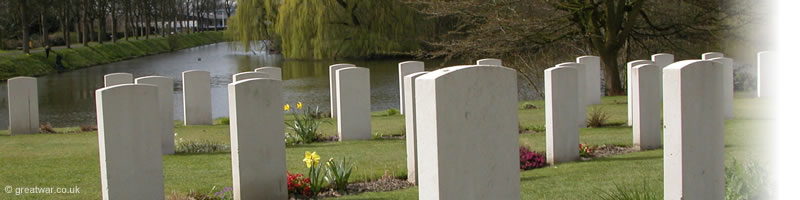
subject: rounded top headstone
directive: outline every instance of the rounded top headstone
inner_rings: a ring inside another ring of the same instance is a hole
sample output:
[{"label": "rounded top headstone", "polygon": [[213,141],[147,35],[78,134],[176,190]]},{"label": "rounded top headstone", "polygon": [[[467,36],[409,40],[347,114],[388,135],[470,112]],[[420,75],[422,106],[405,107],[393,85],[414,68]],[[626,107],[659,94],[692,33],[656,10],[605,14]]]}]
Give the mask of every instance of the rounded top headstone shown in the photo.
[{"label": "rounded top headstone", "polygon": [[233,75],[233,82],[235,82],[249,79],[264,78],[269,78],[268,74],[267,73],[259,72],[242,72]]},{"label": "rounded top headstone", "polygon": [[476,65],[480,65],[495,66],[502,66],[502,62],[500,59],[492,58],[487,58],[485,59],[481,59],[477,61],[476,60]]},{"label": "rounded top headstone", "polygon": [[517,72],[513,69],[501,66],[491,65],[457,65],[459,66],[454,66],[443,68],[429,72],[425,74],[418,77],[417,80],[424,79],[430,79],[430,80],[446,76],[451,73],[458,71],[486,70],[489,70],[489,68],[497,68],[492,70],[506,70],[515,73]]},{"label": "rounded top headstone", "polygon": [[8,79],[8,82],[27,81],[35,81],[36,79],[35,77],[19,76],[17,77],[16,77]]},{"label": "rounded top headstone", "polygon": [[188,70],[181,73],[184,74],[201,74],[199,73],[205,74],[209,74],[210,76],[210,72],[205,70]]},{"label": "rounded top headstone", "polygon": [[707,52],[702,54],[701,57],[704,60],[708,60],[714,58],[724,57],[724,54],[719,52]]},{"label": "rounded top headstone", "polygon": [[581,56],[576,58],[576,62],[578,63],[592,65],[599,65],[601,61],[601,58],[597,56],[594,56],[588,55],[586,56]]}]

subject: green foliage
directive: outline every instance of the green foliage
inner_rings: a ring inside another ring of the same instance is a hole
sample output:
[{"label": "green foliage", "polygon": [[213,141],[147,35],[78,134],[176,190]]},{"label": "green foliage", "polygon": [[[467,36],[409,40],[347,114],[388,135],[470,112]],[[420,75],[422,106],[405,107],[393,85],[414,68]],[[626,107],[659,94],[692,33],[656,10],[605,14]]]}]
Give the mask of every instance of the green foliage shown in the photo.
[{"label": "green foliage", "polygon": [[275,35],[270,31],[273,30],[275,19],[277,15],[277,9],[278,1],[272,0],[238,0],[237,5],[236,14],[232,16],[228,21],[228,28],[225,33],[228,39],[238,41],[243,45],[245,51],[249,51],[251,48],[251,41],[268,40],[273,40],[276,38],[270,38],[269,35]]},{"label": "green foliage", "polygon": [[610,191],[601,191],[595,199],[604,200],[657,200],[661,199],[660,195],[652,190],[650,190],[648,185],[644,181],[639,188],[622,186],[614,183],[614,189]]},{"label": "green foliage", "polygon": [[214,124],[221,125],[229,125],[230,123],[230,118],[228,117],[221,117],[216,119]]},{"label": "green foliage", "polygon": [[45,52],[36,52],[29,55],[24,54],[7,56],[0,56],[0,80],[5,80],[17,76],[37,76],[55,72],[56,54],[63,57],[62,64],[68,69],[72,70],[144,56],[168,52],[177,49],[181,49],[219,42],[223,41],[221,32],[205,32],[186,35],[177,35],[169,37],[178,41],[171,44],[168,38],[157,38],[146,40],[119,41],[116,43],[107,43],[83,47],[53,50],[50,57],[45,57]]},{"label": "green foliage", "polygon": [[398,110],[394,108],[391,108],[386,110],[386,115],[389,116],[393,116],[399,114],[399,110]]},{"label": "green foliage", "polygon": [[726,200],[738,200],[761,199],[772,199],[765,190],[767,189],[766,174],[764,169],[754,163],[740,163],[735,159],[733,159],[732,163],[726,166]]},{"label": "green foliage", "polygon": [[338,191],[346,191],[349,178],[352,171],[355,165],[354,163],[348,163],[346,156],[341,163],[336,162],[333,158],[330,158],[327,163],[327,173],[324,178],[329,185],[329,186]]},{"label": "green foliage", "polygon": [[409,55],[420,48],[422,39],[430,36],[436,24],[413,9],[397,0],[329,0],[307,1],[245,0],[239,1],[236,17],[232,16],[228,32],[232,39],[242,42],[249,51],[250,41],[270,40],[279,45],[284,57],[294,59],[357,58],[364,58],[384,56]]},{"label": "green foliage", "polygon": [[[286,143],[301,143],[308,144],[312,143],[318,139],[320,135],[318,130],[320,125],[322,122],[316,118],[314,113],[318,113],[318,106],[314,112],[310,109],[302,109],[302,103],[298,102],[298,106],[297,106],[295,111],[292,111],[293,119],[285,122],[286,126],[290,128],[293,132],[287,134],[286,139]],[[284,107],[287,112],[290,108],[288,104]],[[302,112],[302,114],[298,116],[297,112],[298,110]]]},{"label": "green foliage", "polygon": [[607,122],[610,117],[608,113],[603,111],[603,107],[598,107],[593,109],[592,109],[589,115],[586,120],[586,123],[587,127],[598,128],[602,127],[608,124],[607,123]]},{"label": "green foliage", "polygon": [[180,140],[182,141],[176,143],[175,149],[175,153],[180,154],[206,153],[230,152],[230,146],[221,142],[208,140],[198,141],[186,141]]}]

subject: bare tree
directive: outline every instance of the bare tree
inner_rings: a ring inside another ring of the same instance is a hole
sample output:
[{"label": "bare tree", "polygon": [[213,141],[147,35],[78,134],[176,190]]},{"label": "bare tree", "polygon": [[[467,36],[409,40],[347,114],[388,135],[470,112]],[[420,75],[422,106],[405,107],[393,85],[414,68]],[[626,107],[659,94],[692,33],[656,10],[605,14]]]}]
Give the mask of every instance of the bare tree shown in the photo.
[{"label": "bare tree", "polygon": [[[421,56],[470,59],[489,56],[510,59],[515,63],[525,63],[540,68],[533,70],[518,70],[540,74],[543,67],[552,66],[558,62],[573,61],[575,56],[590,54],[598,55],[602,58],[606,93],[610,95],[623,95],[621,76],[623,67],[620,63],[637,53],[643,54],[665,49],[653,48],[660,46],[678,50],[679,56],[693,53],[685,50],[703,51],[718,44],[720,32],[741,25],[750,15],[738,8],[747,7],[746,1],[731,1],[724,4],[717,0],[536,0],[459,0],[445,1],[405,0],[438,22],[444,30],[436,30],[439,35],[427,42],[432,51],[422,52]],[[553,63],[521,62],[525,58],[540,58],[558,56]],[[537,55],[535,56],[514,56],[516,55]],[[527,66],[521,65],[514,68]]]}]

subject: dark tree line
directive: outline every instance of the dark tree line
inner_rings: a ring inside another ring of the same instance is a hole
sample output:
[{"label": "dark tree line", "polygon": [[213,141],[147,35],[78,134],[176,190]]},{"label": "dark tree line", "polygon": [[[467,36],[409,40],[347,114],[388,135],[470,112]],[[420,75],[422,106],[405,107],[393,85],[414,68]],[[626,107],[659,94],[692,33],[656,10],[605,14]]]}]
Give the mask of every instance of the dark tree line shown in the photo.
[{"label": "dark tree line", "polygon": [[452,29],[427,42],[431,50],[422,52],[422,56],[429,57],[460,58],[475,59],[489,57],[503,58],[504,64],[516,68],[525,79],[536,88],[542,78],[542,70],[556,64],[581,55],[596,55],[601,57],[607,95],[620,95],[624,93],[623,89],[624,63],[635,58],[646,58],[649,54],[665,52],[672,53],[679,57],[687,57],[707,51],[717,51],[726,43],[721,41],[739,41],[743,37],[731,31],[753,22],[756,18],[751,9],[758,1],[748,0],[538,0],[403,0],[434,19],[447,19],[455,21]]},{"label": "dark tree line", "polygon": [[[33,42],[40,46],[57,45],[64,45],[69,48],[71,44],[80,43],[87,45],[92,41],[100,43],[109,42],[115,42],[123,38],[126,40],[143,38],[148,39],[154,35],[165,36],[172,33],[189,33],[193,32],[217,30],[223,24],[218,16],[230,16],[237,6],[235,0],[8,0],[0,2],[0,47],[13,48],[21,46],[24,52],[28,54]],[[31,35],[39,34],[39,41],[31,41]],[[52,37],[48,34],[57,32],[62,34]]]}]

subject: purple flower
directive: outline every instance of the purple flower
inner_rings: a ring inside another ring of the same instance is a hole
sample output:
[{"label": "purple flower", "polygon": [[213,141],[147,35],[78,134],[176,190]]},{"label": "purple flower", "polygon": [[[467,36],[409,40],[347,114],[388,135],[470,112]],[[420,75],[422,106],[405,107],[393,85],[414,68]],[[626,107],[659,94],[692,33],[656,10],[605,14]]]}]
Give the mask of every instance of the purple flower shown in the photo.
[{"label": "purple flower", "polygon": [[525,170],[544,167],[546,165],[546,161],[545,156],[537,152],[531,151],[527,148],[523,146],[522,145],[519,149],[520,161],[520,168],[521,170]]}]

